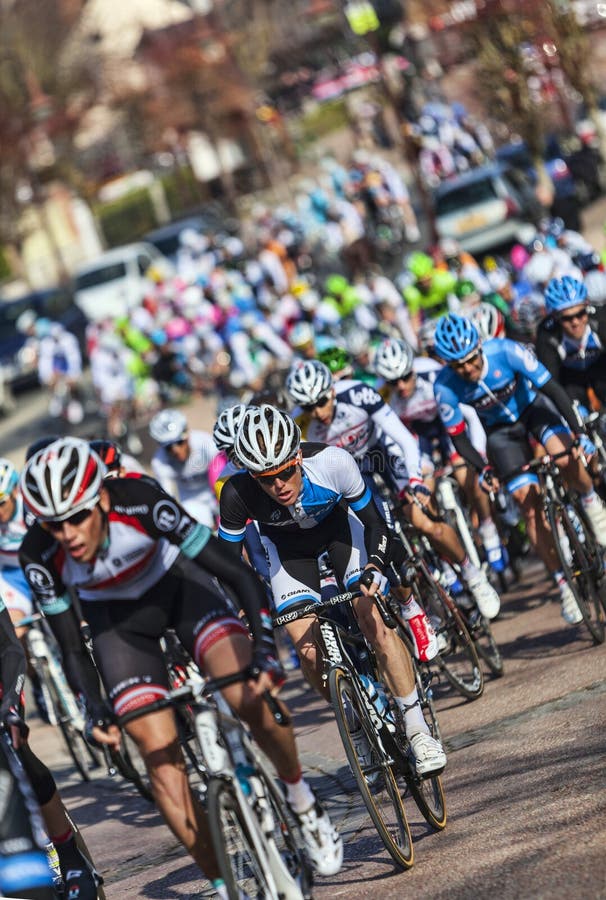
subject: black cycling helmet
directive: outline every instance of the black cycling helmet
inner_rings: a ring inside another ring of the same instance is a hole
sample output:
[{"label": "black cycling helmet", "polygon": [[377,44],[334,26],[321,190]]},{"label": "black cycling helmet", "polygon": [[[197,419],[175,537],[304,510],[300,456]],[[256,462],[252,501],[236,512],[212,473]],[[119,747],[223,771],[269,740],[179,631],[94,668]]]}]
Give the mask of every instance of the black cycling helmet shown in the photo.
[{"label": "black cycling helmet", "polygon": [[121,465],[121,449],[117,443],[108,439],[96,439],[89,442],[90,447],[94,450],[105,464],[107,469],[107,474],[111,474],[119,472]]},{"label": "black cycling helmet", "polygon": [[44,449],[52,443],[60,439],[60,435],[50,435],[38,439],[28,446],[25,453],[25,462],[29,461],[37,452]]}]

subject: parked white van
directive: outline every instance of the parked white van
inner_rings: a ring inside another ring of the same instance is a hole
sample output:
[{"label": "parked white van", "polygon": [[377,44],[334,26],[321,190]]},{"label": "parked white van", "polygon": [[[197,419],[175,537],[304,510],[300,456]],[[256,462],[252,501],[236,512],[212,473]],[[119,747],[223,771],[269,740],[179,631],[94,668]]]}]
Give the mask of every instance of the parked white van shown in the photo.
[{"label": "parked white van", "polygon": [[152,265],[157,265],[169,276],[174,273],[174,267],[152,244],[139,242],[118,247],[103,254],[93,261],[80,266],[74,274],[74,299],[76,304],[91,321],[127,315],[131,310],[140,304],[151,282],[144,275]]}]

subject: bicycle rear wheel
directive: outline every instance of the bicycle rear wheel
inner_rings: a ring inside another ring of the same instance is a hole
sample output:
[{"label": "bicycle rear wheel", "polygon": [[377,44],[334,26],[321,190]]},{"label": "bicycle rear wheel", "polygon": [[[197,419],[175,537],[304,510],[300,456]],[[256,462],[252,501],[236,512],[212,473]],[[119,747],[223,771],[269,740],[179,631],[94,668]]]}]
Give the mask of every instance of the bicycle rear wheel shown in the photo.
[{"label": "bicycle rear wheel", "polygon": [[438,639],[443,648],[432,663],[437,666],[454,689],[467,699],[474,700],[482,695],[484,687],[484,680],[475,646],[465,625],[463,617],[453,601],[439,584],[427,573],[424,578],[424,583],[417,586],[417,600],[423,604],[432,619],[438,635]]},{"label": "bicycle rear wheel", "polygon": [[56,684],[46,659],[39,659],[36,666],[39,679],[44,682],[46,693],[51,699],[57,724],[61,731],[66,747],[81,778],[85,781],[90,781],[90,769],[98,767],[100,763],[98,756],[86,741],[82,732],[73,723],[69,709],[63,699],[62,691],[69,688]]},{"label": "bicycle rear wheel", "polygon": [[[342,669],[335,668],[330,671],[329,682],[330,695],[339,731],[352,773],[369,814],[385,847],[394,861],[403,868],[409,868],[413,865],[414,853],[410,831],[402,799],[392,768],[366,708],[359,699],[350,675]],[[353,736],[361,728],[370,749],[370,764],[362,763],[358,757]]]},{"label": "bicycle rear wheel", "polygon": [[[209,781],[207,796],[207,813],[210,832],[220,872],[225,883],[230,900],[239,900],[243,896],[268,900],[279,900],[277,893],[268,876],[269,860],[258,858],[254,840],[251,834],[238,797],[232,785],[220,778],[214,778]],[[257,836],[263,840],[260,829]]]},{"label": "bicycle rear wheel", "polygon": [[153,795],[146,768],[135,743],[123,729],[120,750],[110,750],[109,755],[112,762],[122,777],[131,783],[145,800],[153,802]]},{"label": "bicycle rear wheel", "polygon": [[486,665],[492,674],[496,677],[501,677],[504,673],[504,666],[502,657],[488,620],[479,613],[479,610],[475,609],[467,616],[467,624],[470,635],[473,641],[478,655]]},{"label": "bicycle rear wheel", "polygon": [[575,598],[584,622],[595,644],[603,643],[606,636],[606,613],[604,603],[604,579],[601,556],[581,508],[574,508],[582,535],[582,540],[566,509],[561,507],[555,508],[550,504],[548,508],[548,519],[553,535],[562,570]]}]

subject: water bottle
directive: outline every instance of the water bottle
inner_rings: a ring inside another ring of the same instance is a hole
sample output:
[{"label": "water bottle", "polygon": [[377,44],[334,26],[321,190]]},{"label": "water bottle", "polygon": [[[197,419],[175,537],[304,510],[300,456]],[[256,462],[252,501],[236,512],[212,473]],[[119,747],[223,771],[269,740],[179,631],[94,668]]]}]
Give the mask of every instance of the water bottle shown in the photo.
[{"label": "water bottle", "polygon": [[234,770],[243,792],[246,797],[249,797],[252,791],[250,778],[254,774],[254,770],[248,763],[239,763]]},{"label": "water bottle", "polygon": [[568,506],[567,509],[568,515],[578,536],[581,543],[585,543],[585,534],[583,526],[576,512],[572,506]]},{"label": "water bottle", "polygon": [[381,684],[375,681],[366,675],[361,674],[360,678],[364,686],[366,692],[374,707],[381,718],[386,720],[389,730],[393,733],[395,730],[395,724],[392,712],[389,708],[387,697]]}]

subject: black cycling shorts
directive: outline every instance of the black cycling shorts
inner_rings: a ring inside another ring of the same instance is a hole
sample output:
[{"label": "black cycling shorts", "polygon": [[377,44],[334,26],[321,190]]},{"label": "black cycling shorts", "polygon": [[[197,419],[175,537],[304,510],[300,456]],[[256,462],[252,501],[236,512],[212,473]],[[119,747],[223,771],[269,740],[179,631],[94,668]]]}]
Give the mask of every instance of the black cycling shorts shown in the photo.
[{"label": "black cycling shorts", "polygon": [[487,455],[498,476],[507,486],[510,491],[522,485],[512,482],[519,469],[534,458],[530,435],[539,443],[544,443],[551,435],[571,432],[550,398],[538,394],[533,401],[524,411],[516,423],[508,423],[487,429]]},{"label": "black cycling shorts", "polygon": [[169,687],[166,668],[159,640],[166,630],[172,628],[189,654],[202,667],[205,650],[216,640],[236,633],[247,634],[247,629],[239,620],[235,611],[212,577],[192,561],[181,556],[167,573],[149,590],[137,600],[83,601],[83,613],[91,628],[95,659],[115,714],[120,715],[166,696]]}]

